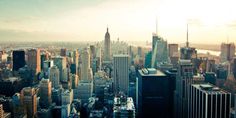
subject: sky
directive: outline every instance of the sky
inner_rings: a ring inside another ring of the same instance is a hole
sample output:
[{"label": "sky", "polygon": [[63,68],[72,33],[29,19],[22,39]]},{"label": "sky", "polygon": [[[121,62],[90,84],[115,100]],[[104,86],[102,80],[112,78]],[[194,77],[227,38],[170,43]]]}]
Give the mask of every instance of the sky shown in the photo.
[{"label": "sky", "polygon": [[191,43],[219,44],[222,42],[236,42],[236,13],[235,0],[0,0],[0,41],[99,41],[103,41],[107,26],[111,36],[111,40],[118,40],[134,42],[138,41],[145,42],[151,42],[152,38],[152,33],[156,32],[170,43],[184,43],[186,39],[186,27],[189,23],[189,39]]}]

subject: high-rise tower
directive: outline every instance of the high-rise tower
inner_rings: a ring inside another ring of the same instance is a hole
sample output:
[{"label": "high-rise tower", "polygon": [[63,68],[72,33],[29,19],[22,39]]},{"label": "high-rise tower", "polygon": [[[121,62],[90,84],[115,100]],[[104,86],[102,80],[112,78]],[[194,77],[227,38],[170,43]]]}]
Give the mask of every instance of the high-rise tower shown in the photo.
[{"label": "high-rise tower", "polygon": [[28,50],[28,58],[27,62],[29,62],[27,64],[29,68],[33,70],[34,74],[38,74],[41,70],[41,65],[40,50],[38,49],[32,49]]},{"label": "high-rise tower", "polygon": [[42,79],[40,83],[40,103],[39,101],[41,108],[49,108],[52,102],[51,95],[52,89],[51,91],[52,87],[52,84],[50,80],[48,79]]},{"label": "high-rise tower", "polygon": [[89,49],[84,49],[84,50],[81,55],[82,60],[81,69],[81,79],[87,81],[91,81],[92,78],[91,78],[90,74],[92,70],[91,71],[90,64],[90,56]]},{"label": "high-rise tower", "polygon": [[110,35],[107,27],[107,31],[105,35],[104,48],[104,61],[110,61],[111,59],[110,60],[111,56],[110,58],[111,54],[111,48],[110,39]]},{"label": "high-rise tower", "polygon": [[23,50],[17,50],[13,51],[13,71],[18,71],[20,67],[21,68],[25,66],[25,51]]},{"label": "high-rise tower", "polygon": [[114,78],[114,86],[115,92],[117,92],[121,91],[125,93],[128,93],[128,89],[129,77],[129,57],[128,55],[124,55],[120,54],[121,55],[114,55],[113,58],[114,58],[113,61],[114,68],[113,72]]}]

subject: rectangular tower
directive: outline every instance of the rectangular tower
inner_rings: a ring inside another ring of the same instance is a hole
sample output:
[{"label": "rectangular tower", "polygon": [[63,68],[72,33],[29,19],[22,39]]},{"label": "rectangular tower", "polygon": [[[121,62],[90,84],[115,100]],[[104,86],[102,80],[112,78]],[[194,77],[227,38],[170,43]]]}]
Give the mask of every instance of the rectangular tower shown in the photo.
[{"label": "rectangular tower", "polygon": [[129,77],[129,57],[130,56],[121,54],[119,55],[114,55],[113,58],[113,62],[114,70],[113,68],[114,84],[114,88],[115,92],[117,92],[121,91],[127,94],[128,93]]}]

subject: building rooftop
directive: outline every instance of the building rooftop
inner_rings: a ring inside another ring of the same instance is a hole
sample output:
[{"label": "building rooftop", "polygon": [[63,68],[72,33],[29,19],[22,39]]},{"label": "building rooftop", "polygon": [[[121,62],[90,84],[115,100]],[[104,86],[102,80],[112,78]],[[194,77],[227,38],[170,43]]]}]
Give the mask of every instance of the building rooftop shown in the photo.
[{"label": "building rooftop", "polygon": [[192,65],[191,60],[187,60],[181,59],[180,61],[179,59],[179,64],[182,65]]},{"label": "building rooftop", "polygon": [[113,57],[129,57],[129,55],[125,54],[117,54],[113,55]]},{"label": "building rooftop", "polygon": [[230,92],[224,91],[226,90],[221,89],[218,87],[208,83],[203,83],[205,84],[192,84],[192,86],[208,94],[226,94]]},{"label": "building rooftop", "polygon": [[139,70],[139,73],[143,76],[166,76],[166,74],[165,74],[159,70],[158,70],[154,68],[146,68]]}]

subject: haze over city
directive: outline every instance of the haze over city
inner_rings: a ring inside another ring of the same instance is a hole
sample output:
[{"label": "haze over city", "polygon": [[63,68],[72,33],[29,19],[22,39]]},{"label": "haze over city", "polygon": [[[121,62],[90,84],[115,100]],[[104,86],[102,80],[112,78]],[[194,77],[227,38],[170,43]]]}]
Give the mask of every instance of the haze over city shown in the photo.
[{"label": "haze over city", "polygon": [[152,32],[156,32],[156,21],[157,25],[158,34],[171,43],[184,43],[186,39],[186,24],[189,24],[189,39],[192,43],[219,44],[222,42],[234,42],[236,37],[236,13],[235,0],[165,0],[95,0],[92,1],[82,0],[21,0],[0,0],[0,41],[102,41],[106,27],[110,27],[111,40],[117,40],[118,37],[121,41],[130,41],[151,42]]}]

